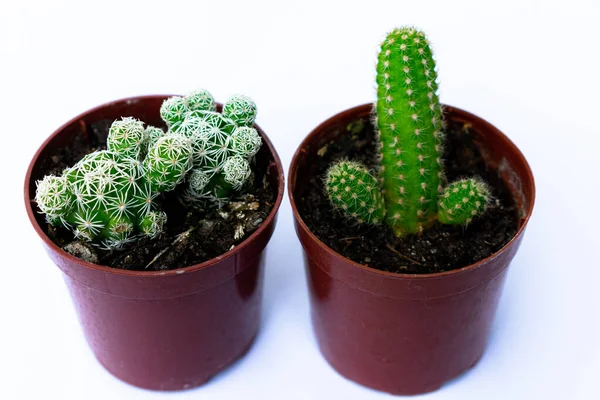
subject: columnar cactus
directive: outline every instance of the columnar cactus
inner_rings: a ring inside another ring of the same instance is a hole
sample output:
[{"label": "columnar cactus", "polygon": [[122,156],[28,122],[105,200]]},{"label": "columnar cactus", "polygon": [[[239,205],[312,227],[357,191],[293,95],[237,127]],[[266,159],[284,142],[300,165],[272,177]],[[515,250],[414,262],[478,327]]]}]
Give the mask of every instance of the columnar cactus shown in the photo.
[{"label": "columnar cactus", "polygon": [[[65,170],[60,177],[49,175],[37,184],[36,200],[41,211],[46,214],[48,222],[53,225],[62,224],[71,229],[77,238],[97,244],[107,249],[118,249],[130,241],[138,234],[154,237],[160,233],[166,220],[166,214],[155,207],[154,200],[160,192],[171,190],[184,179],[192,164],[189,140],[181,135],[160,138],[148,148],[148,136],[142,122],[131,118],[125,118],[113,122],[107,140],[107,150],[93,152],[87,155],[74,166]],[[148,154],[145,158],[141,158],[142,154]]]},{"label": "columnar cactus", "polygon": [[141,235],[153,238],[161,233],[168,216],[155,205],[155,199],[160,193],[174,190],[177,186],[185,181],[182,198],[192,204],[216,203],[220,205],[241,188],[251,175],[250,163],[262,144],[259,134],[252,126],[256,115],[256,105],[246,96],[233,96],[224,106],[224,114],[216,112],[216,105],[211,94],[205,90],[199,90],[182,97],[172,97],[163,102],[159,113],[169,128],[167,132],[130,117],[114,121],[110,128],[107,140],[107,150],[90,153],[60,176],[49,175],[37,183],[36,202],[51,225],[63,225],[72,230],[76,237],[108,249],[117,249]]},{"label": "columnar cactus", "polygon": [[[473,178],[460,181],[443,190],[445,179],[443,168],[443,112],[437,93],[438,87],[435,63],[429,43],[424,33],[413,28],[399,28],[389,33],[381,46],[377,66],[377,99],[374,112],[380,151],[378,172],[385,203],[386,222],[397,236],[420,232],[436,220],[449,224],[467,224],[485,211],[489,195],[485,184]],[[328,194],[335,208],[341,208],[346,214],[361,222],[378,222],[374,219],[365,219],[347,197],[342,197],[334,190],[337,186],[327,185]],[[368,172],[354,163],[342,161],[332,167],[330,171],[358,169]],[[350,192],[351,199],[358,197],[358,192]]]}]

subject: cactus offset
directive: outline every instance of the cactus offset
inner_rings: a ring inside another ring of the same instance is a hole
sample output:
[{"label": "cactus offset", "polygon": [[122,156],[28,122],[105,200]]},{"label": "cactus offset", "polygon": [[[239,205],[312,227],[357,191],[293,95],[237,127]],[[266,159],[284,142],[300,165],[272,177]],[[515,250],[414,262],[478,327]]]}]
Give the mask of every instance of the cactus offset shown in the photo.
[{"label": "cactus offset", "polygon": [[438,218],[440,222],[445,224],[468,225],[474,217],[482,214],[486,209],[489,197],[489,191],[486,185],[482,181],[472,178],[464,179],[454,182],[444,189],[439,201],[438,214]]},{"label": "cactus offset", "polygon": [[380,189],[376,178],[363,166],[359,163],[348,161],[341,161],[331,166],[327,173],[325,185],[330,199],[335,208],[340,210],[360,223],[377,223],[382,222],[385,214],[384,202],[382,198]]},{"label": "cactus offset", "polygon": [[[386,222],[397,236],[420,232],[437,220],[446,224],[467,224],[474,218],[482,214],[488,201],[489,193],[482,182],[473,179],[460,181],[443,191],[445,180],[442,158],[443,154],[443,112],[438,96],[437,72],[431,49],[424,33],[413,28],[408,27],[392,30],[381,45],[377,66],[377,98],[374,122],[376,126],[380,152],[379,157],[379,178],[382,185],[386,211]],[[332,191],[334,186],[327,185],[327,191],[335,208],[340,208],[339,200]],[[348,213],[348,204],[342,211],[351,217],[358,212],[353,209]],[[354,168],[367,170],[355,163]],[[446,197],[440,197],[442,191]]]},{"label": "cactus offset", "polygon": [[230,97],[223,107],[223,115],[232,120],[239,126],[246,126],[251,127],[254,122],[256,115],[256,106],[253,100],[246,96],[242,95],[235,95]]}]

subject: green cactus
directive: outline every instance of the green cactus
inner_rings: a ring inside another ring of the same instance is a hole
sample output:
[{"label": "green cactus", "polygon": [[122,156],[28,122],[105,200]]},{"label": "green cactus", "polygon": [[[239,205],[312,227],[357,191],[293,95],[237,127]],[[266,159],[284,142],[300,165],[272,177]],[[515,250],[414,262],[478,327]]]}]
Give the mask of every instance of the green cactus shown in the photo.
[{"label": "green cactus", "polygon": [[199,90],[182,97],[172,97],[164,101],[160,109],[160,115],[167,125],[168,131],[152,126],[144,127],[144,123],[129,116],[113,122],[107,140],[107,149],[88,154],[74,166],[65,170],[61,176],[48,175],[37,183],[36,200],[40,210],[51,225],[63,225],[72,230],[76,237],[107,249],[119,249],[139,236],[155,237],[160,234],[168,216],[155,205],[155,199],[161,193],[173,190],[184,181],[182,199],[193,205],[211,203],[222,204],[236,191],[240,190],[251,175],[250,163],[262,144],[260,136],[252,126],[256,113],[254,102],[245,96],[235,96],[225,104],[226,114],[218,113],[212,96],[207,90]]},{"label": "green cactus", "polygon": [[[192,147],[193,169],[187,179],[187,183],[182,195],[182,200],[186,203],[215,203],[221,205],[234,192],[239,190],[251,175],[250,162],[261,147],[262,141],[256,129],[251,127],[256,115],[256,106],[250,98],[239,95],[233,96],[224,104],[223,113],[216,112],[211,94],[203,90],[192,93],[186,97],[166,100],[161,109],[168,110],[160,114],[169,126],[169,133],[177,133],[189,139]],[[182,116],[177,115],[182,103],[185,107]],[[199,96],[211,101],[198,101]]]},{"label": "green cactus", "polygon": [[[439,218],[441,223],[465,224],[485,211],[489,193],[482,182],[474,180],[458,182],[460,189],[464,185],[477,194],[473,204],[481,204],[473,208],[469,197],[453,195],[440,199],[445,179],[442,160],[444,136],[443,112],[437,93],[438,88],[436,66],[429,43],[424,33],[413,28],[408,27],[392,30],[381,45],[377,66],[377,101],[375,105],[375,122],[380,151],[379,158],[379,177],[382,184],[386,211],[386,222],[397,236],[420,232]],[[334,207],[358,213],[342,196],[342,207],[334,201],[335,197],[328,185],[328,191]],[[446,207],[438,212],[438,198],[440,207]],[[451,185],[452,191],[457,186]]]},{"label": "green cactus", "polygon": [[385,213],[385,209],[383,200],[377,180],[364,166],[359,163],[348,161],[341,161],[331,166],[327,173],[325,185],[330,199],[335,208],[340,210],[360,223],[378,223],[384,220]]},{"label": "green cactus", "polygon": [[144,145],[147,139],[147,134],[144,128],[143,122],[131,117],[127,117],[113,122],[110,128],[107,140],[107,149],[112,152],[118,155],[138,159],[143,151]]},{"label": "green cactus", "polygon": [[440,183],[443,178],[441,157],[443,153],[442,144],[442,113],[437,94],[435,63],[425,35],[421,32],[410,28],[392,30],[381,46],[377,66],[377,101],[376,105],[377,125],[381,146],[381,173],[387,210],[387,223],[398,236],[419,231],[435,219]]},{"label": "green cactus", "polygon": [[183,97],[175,96],[169,98],[162,103],[160,110],[160,116],[166,123],[169,128],[177,127],[183,120],[186,113],[190,111],[188,107],[187,102]]},{"label": "green cactus", "polygon": [[200,110],[209,111],[216,111],[216,105],[213,97],[208,91],[204,89],[199,90],[188,93],[185,97],[186,102],[187,106],[190,111]]},{"label": "green cactus", "polygon": [[145,135],[147,143],[147,148],[151,147],[161,136],[164,136],[165,132],[160,128],[152,126],[147,126],[145,129]]},{"label": "green cactus", "polygon": [[[98,151],[88,154],[74,166],[65,170],[60,177],[49,175],[37,183],[36,202],[51,225],[62,224],[71,229],[77,238],[97,244],[107,249],[118,249],[135,238],[137,233],[151,237],[159,235],[166,220],[166,214],[156,210],[154,200],[160,192],[172,190],[176,184],[182,181],[191,166],[191,153],[188,139],[178,135],[162,136],[148,150],[143,123],[132,118],[125,118],[113,122],[107,140],[107,150]],[[146,153],[146,158],[142,160],[139,155]]]},{"label": "green cactus", "polygon": [[454,182],[444,189],[442,194],[439,199],[438,216],[439,221],[445,224],[468,225],[474,217],[483,213],[487,205],[489,197],[489,190],[483,182],[472,178],[464,179]]},{"label": "green cactus", "polygon": [[160,137],[149,151],[144,162],[144,167],[146,170],[146,178],[150,185],[151,189],[160,192],[171,191],[184,180],[186,173],[192,168],[192,162],[191,141],[182,135],[176,134],[171,134]]},{"label": "green cactus", "polygon": [[244,126],[251,127],[253,124],[256,117],[257,108],[253,100],[246,96],[242,95],[235,95],[230,97],[223,107],[223,116],[232,120],[239,126]]}]

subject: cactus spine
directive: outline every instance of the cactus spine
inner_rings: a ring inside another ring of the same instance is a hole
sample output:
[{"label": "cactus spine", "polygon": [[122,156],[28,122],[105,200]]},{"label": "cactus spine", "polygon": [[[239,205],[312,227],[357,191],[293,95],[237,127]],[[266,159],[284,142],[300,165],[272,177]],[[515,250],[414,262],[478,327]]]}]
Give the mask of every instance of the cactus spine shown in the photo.
[{"label": "cactus spine", "polygon": [[[443,168],[443,132],[444,128],[442,107],[439,101],[436,66],[429,43],[424,33],[410,27],[392,30],[381,45],[377,66],[377,101],[375,105],[375,122],[380,151],[379,158],[379,174],[385,205],[385,221],[398,236],[420,232],[436,220],[446,224],[466,224],[485,211],[488,200],[489,192],[483,183],[474,178],[458,181],[444,191],[445,178]],[[366,219],[347,196],[336,195],[337,186],[327,184],[327,191],[334,207],[360,222],[377,222],[374,218]],[[328,183],[332,172],[354,170],[367,171],[362,166],[342,160],[333,166],[328,174]],[[350,186],[353,201],[357,195],[354,188]]]}]

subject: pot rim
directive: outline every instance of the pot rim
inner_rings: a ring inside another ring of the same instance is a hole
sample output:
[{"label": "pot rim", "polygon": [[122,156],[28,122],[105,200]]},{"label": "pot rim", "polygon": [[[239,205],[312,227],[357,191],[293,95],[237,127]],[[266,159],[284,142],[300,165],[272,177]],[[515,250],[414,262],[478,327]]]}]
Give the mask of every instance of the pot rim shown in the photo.
[{"label": "pot rim", "polygon": [[85,268],[111,274],[142,278],[173,276],[205,269],[235,255],[246,247],[267,229],[276,217],[279,208],[283,200],[285,180],[282,163],[272,143],[263,130],[256,123],[254,126],[260,134],[273,157],[279,179],[277,190],[277,196],[271,211],[259,228],[237,246],[218,256],[201,263],[181,268],[162,271],[139,271],[119,269],[92,263],[76,257],[65,251],[58,246],[46,235],[37,222],[33,208],[29,189],[33,167],[37,162],[41,153],[55,137],[67,127],[72,124],[103,108],[109,107],[121,103],[126,103],[170,97],[176,95],[162,94],[131,96],[107,102],[92,108],[76,116],[63,124],[50,135],[40,146],[30,162],[26,173],[24,187],[24,199],[28,217],[38,235],[49,248],[58,253],[63,257]]},{"label": "pot rim", "polygon": [[384,277],[395,279],[425,280],[443,278],[461,274],[478,268],[488,263],[505,251],[523,234],[532,214],[535,202],[536,192],[534,177],[530,165],[518,147],[500,130],[486,120],[460,108],[444,104],[446,110],[459,112],[470,119],[479,120],[497,133],[506,142],[508,146],[518,157],[526,167],[527,177],[531,182],[531,200],[527,205],[524,216],[520,220],[520,227],[513,237],[500,249],[489,256],[473,264],[448,271],[426,274],[413,274],[389,272],[366,266],[345,257],[332,249],[320,240],[307,226],[300,215],[293,192],[296,186],[297,164],[301,154],[305,152],[307,145],[317,137],[320,133],[334,118],[345,119],[362,112],[367,109],[372,109],[372,103],[365,103],[360,105],[349,108],[334,115],[322,122],[307,135],[295,152],[292,158],[288,172],[288,194],[294,217],[299,225],[309,237],[313,241],[323,250],[331,256],[363,271]]}]

